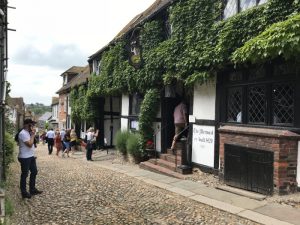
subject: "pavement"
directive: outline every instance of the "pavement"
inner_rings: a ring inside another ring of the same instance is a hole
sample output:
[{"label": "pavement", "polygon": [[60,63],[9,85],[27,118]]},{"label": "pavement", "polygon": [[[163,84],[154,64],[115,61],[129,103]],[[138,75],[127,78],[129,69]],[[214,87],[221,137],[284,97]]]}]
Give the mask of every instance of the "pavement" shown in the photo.
[{"label": "pavement", "polygon": [[209,187],[202,183],[189,180],[181,180],[141,169],[136,164],[126,163],[115,155],[115,151],[94,151],[93,157],[94,161],[86,161],[84,152],[77,152],[69,157],[62,158],[61,156],[49,155],[46,146],[39,145],[37,149],[37,163],[38,167],[37,188],[44,191],[41,195],[34,196],[30,199],[21,199],[19,188],[20,164],[16,161],[10,165],[10,172],[6,194],[14,209],[13,215],[8,219],[11,223],[6,224],[34,225],[51,224],[143,224],[182,224],[186,225],[227,224],[243,225],[262,224],[300,224],[300,212],[294,208],[268,202],[256,195],[243,196],[226,191]]},{"label": "pavement", "polygon": [[[110,159],[109,154],[106,156],[106,152],[101,152],[97,151],[93,156],[95,160],[94,162],[97,166],[129,176],[155,186],[196,201],[230,213],[262,224],[273,225],[277,225],[300,224],[300,209],[297,209],[290,206],[273,203],[268,202],[258,195],[246,191],[239,194],[231,193],[231,192],[206,186],[206,185],[192,181],[179,179],[141,169],[135,165],[125,164],[114,164]],[[108,156],[107,160],[104,158]]]}]

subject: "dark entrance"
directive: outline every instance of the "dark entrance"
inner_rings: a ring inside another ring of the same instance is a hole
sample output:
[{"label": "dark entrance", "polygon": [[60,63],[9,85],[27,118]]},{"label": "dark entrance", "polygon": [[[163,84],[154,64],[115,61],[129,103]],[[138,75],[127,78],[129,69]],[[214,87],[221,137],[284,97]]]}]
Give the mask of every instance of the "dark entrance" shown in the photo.
[{"label": "dark entrance", "polygon": [[178,103],[178,99],[174,98],[170,98],[162,97],[161,105],[162,111],[162,123],[161,127],[162,143],[161,141],[162,148],[162,152],[164,152],[169,148],[171,147],[173,138],[174,137],[175,129],[174,123],[173,114],[174,109]]},{"label": "dark entrance", "polygon": [[273,152],[264,151],[260,150],[243,147],[241,146],[225,144],[225,150],[224,175],[225,183],[232,186],[264,194],[272,194],[273,190],[273,165],[274,159]]},{"label": "dark entrance", "polygon": [[90,109],[97,113],[95,113],[94,124],[95,129],[99,129],[99,134],[97,138],[97,146],[102,148],[104,145],[104,122],[103,124],[104,118],[104,98],[98,97],[100,98],[94,98],[93,101],[92,109]]}]

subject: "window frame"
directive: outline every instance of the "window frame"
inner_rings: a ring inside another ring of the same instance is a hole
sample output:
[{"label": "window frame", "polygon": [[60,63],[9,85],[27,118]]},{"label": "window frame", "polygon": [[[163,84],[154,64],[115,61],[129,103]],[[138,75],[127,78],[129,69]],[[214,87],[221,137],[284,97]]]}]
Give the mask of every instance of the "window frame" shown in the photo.
[{"label": "window frame", "polygon": [[[256,3],[255,4],[255,5],[246,9],[242,9],[241,6],[241,1],[243,0],[224,0],[223,3],[223,11],[222,16],[223,20],[229,19],[229,18],[238,14],[241,12],[245,11],[254,7],[256,7],[260,5],[264,4],[268,2],[268,0],[265,0],[267,1],[263,3],[259,3],[263,0],[251,0]],[[230,1],[235,1],[236,5],[236,7],[235,11],[232,15],[225,17],[225,10],[227,6],[227,3]]]},{"label": "window frame", "polygon": [[[275,62],[273,67],[271,64],[265,65],[266,69],[266,75],[263,79],[259,78],[256,80],[249,80],[249,75],[252,68],[245,70],[241,70],[243,75],[243,79],[236,81],[230,81],[228,75],[234,71],[236,71],[233,68],[218,74],[218,82],[221,88],[220,94],[220,98],[221,102],[223,102],[220,106],[220,123],[231,124],[250,126],[267,127],[281,128],[279,127],[296,128],[300,128],[300,116],[298,119],[297,115],[300,111],[300,102],[296,100],[300,99],[300,89],[298,92],[300,82],[299,73],[299,69],[297,67],[294,74],[281,74],[281,76],[277,77],[274,74],[274,68],[277,64]],[[275,112],[274,105],[273,92],[272,94],[273,88],[277,85],[288,85],[292,88],[293,114],[292,123],[274,123],[274,118]],[[264,123],[249,122],[249,99],[248,97],[250,88],[256,86],[262,86],[263,84],[266,88],[265,89],[265,95],[266,97]],[[241,122],[229,120],[232,116],[227,113],[231,113],[228,108],[229,102],[229,97],[230,89],[241,89],[242,95],[242,104],[241,108],[242,116],[242,120]]]}]

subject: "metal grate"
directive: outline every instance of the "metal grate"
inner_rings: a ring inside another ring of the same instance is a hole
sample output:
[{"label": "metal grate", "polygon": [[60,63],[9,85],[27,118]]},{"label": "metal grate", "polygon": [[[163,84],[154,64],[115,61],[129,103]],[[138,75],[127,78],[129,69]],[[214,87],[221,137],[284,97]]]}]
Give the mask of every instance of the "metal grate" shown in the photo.
[{"label": "metal grate", "polygon": [[230,122],[242,122],[241,118],[242,102],[242,89],[240,88],[233,88],[228,90],[228,94],[227,109],[227,121]]},{"label": "metal grate", "polygon": [[294,120],[294,89],[292,85],[290,84],[277,84],[279,85],[274,85],[273,90],[273,97],[272,95],[273,103],[273,124],[293,124]]},{"label": "metal grate", "polygon": [[248,114],[249,122],[252,123],[265,123],[266,121],[265,115],[266,113],[266,101],[265,86],[255,86],[249,88],[249,97]]},{"label": "metal grate", "polygon": [[226,6],[224,10],[224,19],[226,19],[236,14],[237,14],[237,1],[235,0],[227,0]]}]

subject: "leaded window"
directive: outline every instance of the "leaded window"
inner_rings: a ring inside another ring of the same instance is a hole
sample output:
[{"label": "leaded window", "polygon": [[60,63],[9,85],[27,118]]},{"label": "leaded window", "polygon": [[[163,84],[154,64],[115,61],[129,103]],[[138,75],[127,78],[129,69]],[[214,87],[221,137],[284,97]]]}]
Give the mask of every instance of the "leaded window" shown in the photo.
[{"label": "leaded window", "polygon": [[130,97],[130,115],[139,115],[140,111],[141,104],[143,100],[143,98],[140,94],[136,93],[134,94]]},{"label": "leaded window", "polygon": [[221,93],[226,93],[221,98],[221,120],[225,122],[269,126],[292,127],[300,127],[300,101],[295,100],[300,97],[300,88],[297,87],[300,85],[300,79],[297,75],[300,68],[296,63],[287,63],[279,61],[272,64],[269,64],[255,67],[257,68],[248,68],[241,71],[237,70],[228,71],[220,77],[220,81],[222,81],[221,89],[226,89]]},{"label": "leaded window", "polygon": [[243,11],[253,7],[256,6],[256,0],[240,0],[240,7],[241,11]]},{"label": "leaded window", "polygon": [[272,94],[273,108],[274,108],[273,113],[274,111],[273,119],[272,123],[275,125],[285,124],[290,125],[292,125],[294,121],[294,88],[291,84],[287,83],[283,84],[277,84],[273,86]]},{"label": "leaded window", "polygon": [[266,99],[265,86],[255,86],[249,88],[248,105],[248,111],[249,123],[253,123],[260,124],[260,123],[264,124],[266,121],[265,115],[266,111]]},{"label": "leaded window", "polygon": [[242,105],[242,89],[240,88],[232,88],[228,90],[228,105],[227,103],[228,110],[227,117],[227,121],[241,123],[242,119],[241,117]]},{"label": "leaded window", "polygon": [[253,7],[266,3],[269,0],[223,0],[225,1],[224,14],[223,12],[224,19],[226,19],[242,11],[244,11]]},{"label": "leaded window", "polygon": [[267,3],[268,0],[260,0],[259,3],[259,5],[261,5],[265,3]]},{"label": "leaded window", "polygon": [[237,1],[235,0],[228,0],[225,7],[224,12],[224,19],[226,19],[236,14],[237,14],[238,10],[238,8]]}]

